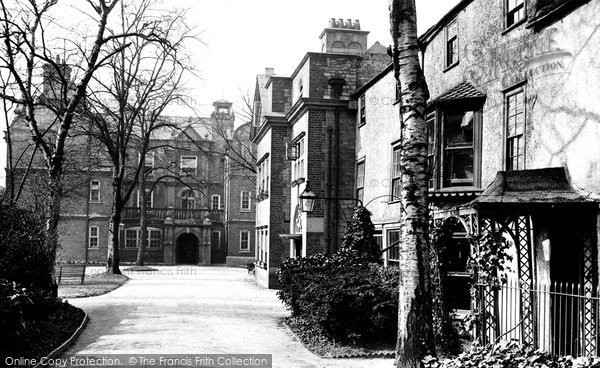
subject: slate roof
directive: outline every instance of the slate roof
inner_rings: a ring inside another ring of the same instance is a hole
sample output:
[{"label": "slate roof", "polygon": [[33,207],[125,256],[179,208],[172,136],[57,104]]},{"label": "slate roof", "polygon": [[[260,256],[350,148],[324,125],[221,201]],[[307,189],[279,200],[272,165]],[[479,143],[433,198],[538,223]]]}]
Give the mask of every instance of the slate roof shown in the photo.
[{"label": "slate roof", "polygon": [[560,167],[550,168],[527,170],[505,171],[499,171],[494,180],[481,194],[478,198],[470,202],[470,206],[478,207],[502,204],[524,204],[528,206],[538,204],[586,204],[597,206],[600,202],[577,192],[572,186],[569,179],[565,168]]},{"label": "slate roof", "polygon": [[428,102],[428,105],[431,105],[439,103],[465,99],[482,99],[486,97],[485,94],[480,91],[474,86],[469,82],[464,82],[444,93],[440,96]]}]

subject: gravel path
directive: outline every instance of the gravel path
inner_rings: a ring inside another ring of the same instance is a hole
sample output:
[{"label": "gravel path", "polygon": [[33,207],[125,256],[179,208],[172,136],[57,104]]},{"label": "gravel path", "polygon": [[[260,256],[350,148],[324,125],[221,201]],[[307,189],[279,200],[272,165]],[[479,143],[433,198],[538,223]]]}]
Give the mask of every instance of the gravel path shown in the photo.
[{"label": "gravel path", "polygon": [[305,349],[278,319],[289,314],[273,292],[257,286],[243,268],[179,266],[181,267],[157,267],[158,273],[126,273],[131,278],[125,285],[108,294],[96,297],[72,299],[70,303],[85,310],[90,319],[87,327],[74,344],[64,353],[69,354],[232,354],[273,354],[273,367],[366,367],[370,368],[393,367],[393,359],[322,359]]}]

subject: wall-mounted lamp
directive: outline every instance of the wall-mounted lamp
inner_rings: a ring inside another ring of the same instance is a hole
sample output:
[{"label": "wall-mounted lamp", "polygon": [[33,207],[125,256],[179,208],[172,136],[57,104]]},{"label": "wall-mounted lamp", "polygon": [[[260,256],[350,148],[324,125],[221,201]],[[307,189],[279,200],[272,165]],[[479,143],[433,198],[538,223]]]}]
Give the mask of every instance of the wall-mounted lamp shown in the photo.
[{"label": "wall-mounted lamp", "polygon": [[118,226],[120,232],[124,231],[125,227],[124,223],[120,222],[122,223],[119,223],[119,228]]}]

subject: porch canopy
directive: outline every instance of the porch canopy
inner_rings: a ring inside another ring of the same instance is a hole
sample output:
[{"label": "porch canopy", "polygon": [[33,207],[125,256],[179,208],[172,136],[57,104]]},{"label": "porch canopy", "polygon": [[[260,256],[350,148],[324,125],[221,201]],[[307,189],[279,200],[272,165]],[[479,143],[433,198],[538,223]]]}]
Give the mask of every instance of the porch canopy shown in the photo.
[{"label": "porch canopy", "polygon": [[572,187],[567,173],[564,167],[509,171],[499,171],[494,180],[479,196],[467,205],[479,209],[505,207],[548,207],[552,208],[561,207],[575,207],[598,208],[600,201],[581,194]]}]

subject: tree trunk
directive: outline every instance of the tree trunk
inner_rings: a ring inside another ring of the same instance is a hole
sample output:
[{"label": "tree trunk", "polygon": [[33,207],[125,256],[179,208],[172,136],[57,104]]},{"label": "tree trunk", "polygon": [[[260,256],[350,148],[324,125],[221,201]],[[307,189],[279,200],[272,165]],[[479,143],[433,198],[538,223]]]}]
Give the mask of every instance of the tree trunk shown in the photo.
[{"label": "tree trunk", "polygon": [[136,266],[143,266],[144,264],[143,258],[147,244],[147,219],[146,196],[146,190],[145,167],[145,163],[141,163],[140,170],[140,178],[139,189],[141,197],[140,206],[140,223],[139,236],[140,240],[139,245],[136,261]]},{"label": "tree trunk", "polygon": [[401,201],[403,209],[403,225],[401,249],[397,349],[396,366],[401,367],[419,367],[421,359],[426,355],[435,353],[432,323],[430,293],[429,249],[427,229],[428,202],[427,197],[428,186],[427,165],[427,131],[424,113],[426,102],[429,96],[427,86],[419,63],[415,0],[390,0],[390,19],[393,42],[393,60],[395,76],[400,84],[401,103],[400,107],[401,133]]},{"label": "tree trunk", "polygon": [[120,262],[119,255],[119,239],[120,241],[119,232],[119,225],[121,222],[121,213],[124,206],[122,202],[121,181],[117,178],[113,178],[113,202],[111,215],[109,221],[109,239],[107,260],[106,269],[106,274],[121,274],[119,266]]}]

